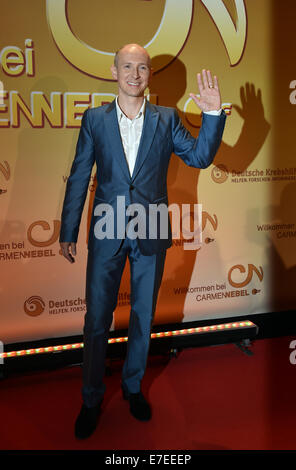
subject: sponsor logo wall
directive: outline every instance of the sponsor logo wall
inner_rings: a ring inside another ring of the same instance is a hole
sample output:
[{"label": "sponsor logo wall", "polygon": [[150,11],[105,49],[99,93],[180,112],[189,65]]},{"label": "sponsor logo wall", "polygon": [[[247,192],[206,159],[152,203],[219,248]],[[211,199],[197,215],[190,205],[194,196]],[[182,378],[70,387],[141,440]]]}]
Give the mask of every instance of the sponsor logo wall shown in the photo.
[{"label": "sponsor logo wall", "polygon": [[[3,22],[0,47],[0,201],[1,341],[5,343],[81,334],[85,311],[85,275],[89,222],[96,186],[95,169],[90,179],[88,195],[81,223],[76,262],[72,266],[61,256],[58,240],[62,205],[83,112],[88,108],[111,102],[116,95],[116,83],[112,80],[110,69],[115,51],[126,42],[137,42],[146,47],[152,58],[154,76],[147,94],[150,101],[160,105],[176,107],[186,127],[197,137],[201,123],[201,113],[189,97],[190,92],[197,92],[196,73],[207,67],[219,78],[224,109],[228,116],[223,142],[214,162],[207,170],[189,168],[173,154],[168,174],[169,204],[202,205],[201,220],[202,243],[193,249],[183,249],[188,243],[181,231],[169,250],[154,323],[173,323],[262,313],[295,308],[296,222],[295,210],[296,174],[294,139],[296,76],[288,53],[295,41],[289,12],[293,6],[292,0],[286,2],[242,0],[135,0],[99,2],[92,0],[48,0],[44,2],[13,0],[2,5]],[[123,276],[112,328],[127,328],[130,308],[129,265]]]}]

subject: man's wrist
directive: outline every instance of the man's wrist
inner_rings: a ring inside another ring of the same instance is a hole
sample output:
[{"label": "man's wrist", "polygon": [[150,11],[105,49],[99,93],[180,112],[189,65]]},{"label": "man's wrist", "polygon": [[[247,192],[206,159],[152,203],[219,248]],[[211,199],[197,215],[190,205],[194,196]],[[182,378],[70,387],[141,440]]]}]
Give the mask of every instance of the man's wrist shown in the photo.
[{"label": "man's wrist", "polygon": [[218,116],[221,114],[222,110],[222,108],[221,108],[218,110],[204,111],[204,114],[206,114]]}]

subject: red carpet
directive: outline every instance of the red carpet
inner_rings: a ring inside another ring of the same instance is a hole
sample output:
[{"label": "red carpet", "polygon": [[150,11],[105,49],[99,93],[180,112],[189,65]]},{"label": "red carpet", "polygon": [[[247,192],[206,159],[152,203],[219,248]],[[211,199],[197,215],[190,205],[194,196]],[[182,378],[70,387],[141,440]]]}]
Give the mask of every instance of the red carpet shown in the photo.
[{"label": "red carpet", "polygon": [[296,366],[289,362],[291,350],[289,346],[293,336],[255,341],[252,346],[253,356],[247,356],[234,345],[226,345],[183,350],[179,355],[168,362],[162,357],[151,357],[142,387],[153,407],[153,417],[149,423],[138,422],[129,413],[127,402],[123,400],[120,391],[120,376],[122,360],[112,364],[113,375],[106,377],[107,390],[98,427],[94,435],[84,441],[77,441],[73,434],[73,425],[81,405],[80,389],[81,385],[81,368],[77,366],[48,372],[29,373],[8,377],[0,382],[0,411],[1,415],[0,450],[100,450],[161,449],[180,450],[296,450],[295,434],[296,412],[295,401],[296,379]]}]

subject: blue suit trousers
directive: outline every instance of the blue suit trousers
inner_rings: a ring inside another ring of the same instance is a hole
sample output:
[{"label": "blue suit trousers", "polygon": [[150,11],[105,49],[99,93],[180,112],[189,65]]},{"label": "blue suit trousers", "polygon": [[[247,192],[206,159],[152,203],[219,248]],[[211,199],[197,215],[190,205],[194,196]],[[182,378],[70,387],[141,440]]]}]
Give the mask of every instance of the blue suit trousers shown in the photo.
[{"label": "blue suit trousers", "polygon": [[131,293],[130,297],[131,307],[128,334],[128,343],[127,352],[122,371],[122,385],[130,393],[140,392],[141,382],[145,372],[150,343],[151,329],[155,311],[158,293],[161,282],[164,266],[166,250],[162,250],[158,253],[146,256],[140,252],[137,241],[126,237],[122,242],[119,250],[111,256],[94,256],[93,251],[89,251],[87,264],[86,295],[86,301],[87,311],[85,316],[84,335],[83,381],[82,394],[84,403],[89,407],[95,406],[103,397],[105,390],[104,380],[106,351],[113,317],[113,312],[116,308],[119,288],[124,267],[128,257],[130,265]]}]

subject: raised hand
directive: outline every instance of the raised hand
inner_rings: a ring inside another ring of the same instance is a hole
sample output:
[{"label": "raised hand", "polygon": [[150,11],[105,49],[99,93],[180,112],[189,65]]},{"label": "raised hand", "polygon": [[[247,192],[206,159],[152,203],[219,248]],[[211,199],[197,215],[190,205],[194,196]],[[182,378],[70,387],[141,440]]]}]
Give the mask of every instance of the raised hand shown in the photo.
[{"label": "raised hand", "polygon": [[206,112],[208,111],[217,110],[221,109],[221,99],[219,87],[218,80],[216,76],[212,79],[211,71],[203,69],[202,74],[198,73],[197,76],[197,80],[199,91],[200,97],[190,92],[190,96],[201,110]]}]

